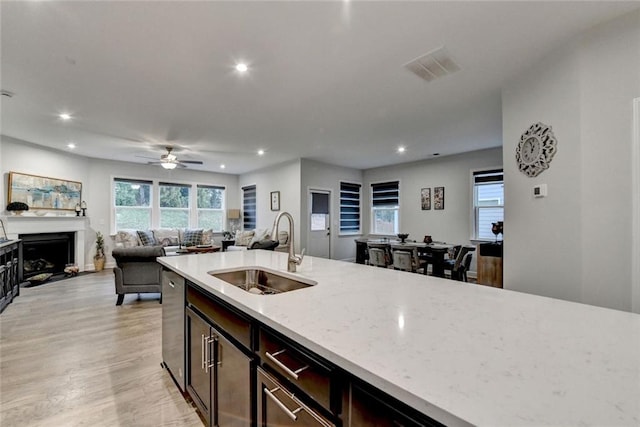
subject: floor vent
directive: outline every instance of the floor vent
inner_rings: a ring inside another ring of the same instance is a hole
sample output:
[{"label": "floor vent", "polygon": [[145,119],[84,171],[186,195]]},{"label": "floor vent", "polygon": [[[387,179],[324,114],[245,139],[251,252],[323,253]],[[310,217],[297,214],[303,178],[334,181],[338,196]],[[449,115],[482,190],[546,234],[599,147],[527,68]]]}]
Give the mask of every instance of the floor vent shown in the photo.
[{"label": "floor vent", "polygon": [[436,79],[453,73],[460,70],[460,66],[451,58],[446,48],[444,46],[427,53],[405,64],[404,67],[424,80],[430,82]]}]

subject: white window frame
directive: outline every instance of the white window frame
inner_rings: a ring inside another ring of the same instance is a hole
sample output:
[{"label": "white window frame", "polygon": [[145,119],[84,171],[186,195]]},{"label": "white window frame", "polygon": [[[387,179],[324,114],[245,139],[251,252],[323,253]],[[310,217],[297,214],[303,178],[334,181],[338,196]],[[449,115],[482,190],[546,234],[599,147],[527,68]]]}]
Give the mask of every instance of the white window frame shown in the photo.
[{"label": "white window frame", "polygon": [[[362,204],[363,200],[362,194],[363,187],[362,183],[355,182],[344,180],[339,181],[339,199],[340,205],[338,222],[339,228],[338,236],[358,235],[362,235],[362,220],[363,208]],[[343,208],[342,201],[343,201],[342,194],[342,185],[344,184],[358,186],[358,230],[342,231],[342,209]]]},{"label": "white window frame", "polygon": [[[193,199],[193,186],[189,184],[178,183],[174,182],[161,181],[157,183],[158,189],[158,198],[157,196],[158,204],[158,218],[157,222],[158,228],[168,228],[161,225],[163,211],[187,211],[187,224],[185,228],[191,228],[192,221]],[[159,204],[161,204],[161,198],[160,191],[162,186],[171,187],[183,187],[189,189],[188,208],[183,208],[163,207]]]},{"label": "white window frame", "polygon": [[248,230],[245,226],[246,222],[245,219],[245,215],[247,215],[247,211],[245,203],[245,189],[253,187],[255,195],[255,201],[253,211],[254,215],[254,219],[253,228],[247,228],[250,230],[258,226],[257,225],[258,200],[258,189],[256,184],[250,184],[241,187],[241,194],[242,212],[242,216],[241,220],[243,230]]},{"label": "white window frame", "polygon": [[[154,189],[154,182],[151,180],[142,178],[120,177],[111,177],[111,234],[114,234],[118,231],[116,227],[116,218],[117,210],[122,209],[136,209],[145,208],[149,210],[149,223],[151,227],[153,224],[153,207],[155,198]],[[150,193],[150,203],[148,207],[129,206],[121,206],[119,207],[115,205],[115,192],[116,182],[126,182],[129,181],[133,183],[138,183],[151,186]]]},{"label": "white window frame", "polygon": [[[186,228],[193,228],[195,223],[197,228],[205,228],[198,225],[197,206],[197,189],[198,185],[208,187],[220,187],[224,191],[222,209],[223,215],[222,226],[222,230],[213,230],[214,233],[221,234],[224,228],[227,223],[227,214],[226,209],[227,203],[228,191],[227,186],[208,183],[198,182],[188,182],[176,180],[156,179],[118,175],[111,175],[110,203],[111,207],[110,230],[111,234],[115,234],[118,230],[116,228],[115,184],[118,180],[123,181],[137,181],[151,183],[150,205],[149,209],[151,213],[150,229],[160,229],[160,184],[165,183],[178,185],[182,185],[190,187],[189,205],[189,224]],[[175,208],[179,210],[185,208]],[[161,208],[164,209],[173,209],[171,208]]]},{"label": "white window frame", "polygon": [[[226,202],[226,188],[221,185],[197,184],[195,186],[194,208],[195,212],[195,222],[198,228],[206,228],[199,224],[199,212],[202,211],[222,212],[222,230],[214,230],[214,232],[222,232],[227,228],[225,227],[226,221],[226,208],[225,210]],[[200,187],[205,188],[212,188],[219,189],[223,191],[222,203],[222,207],[220,209],[212,208],[199,208],[197,204],[198,200],[198,196],[197,192]]]},{"label": "white window frame", "polygon": [[[471,204],[472,208],[471,217],[471,228],[472,232],[471,241],[494,241],[496,238],[491,238],[479,237],[479,216],[480,210],[486,208],[493,209],[498,208],[502,209],[504,218],[504,171],[502,167],[489,167],[491,168],[486,168],[471,170],[471,193],[472,199]],[[492,172],[493,171],[502,171],[502,181],[503,188],[502,201],[496,199],[496,204],[489,205],[477,206],[477,186],[475,180],[476,175]],[[502,240],[502,235],[500,235],[497,240]]]},{"label": "white window frame", "polygon": [[[391,180],[387,180],[375,182],[371,182],[369,186],[369,195],[370,217],[370,234],[385,236],[394,236],[400,232],[400,206],[401,184],[400,179]],[[374,207],[373,202],[373,189],[374,185],[388,183],[392,183],[397,181],[398,187],[398,194],[397,205],[393,207]],[[375,211],[395,211],[395,217],[394,232],[388,233],[377,232],[375,229]]]}]

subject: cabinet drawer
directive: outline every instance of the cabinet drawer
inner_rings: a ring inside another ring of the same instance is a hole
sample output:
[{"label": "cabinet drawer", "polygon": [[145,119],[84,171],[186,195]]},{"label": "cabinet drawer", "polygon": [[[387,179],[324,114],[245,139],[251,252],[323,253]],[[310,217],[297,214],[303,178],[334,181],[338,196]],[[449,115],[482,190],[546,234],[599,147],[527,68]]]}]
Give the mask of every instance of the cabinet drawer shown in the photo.
[{"label": "cabinet drawer", "polygon": [[281,374],[322,406],[334,412],[339,409],[331,406],[331,387],[332,369],[324,363],[313,357],[303,349],[288,342],[261,327],[259,343],[259,352],[263,365],[269,366],[272,370]]},{"label": "cabinet drawer", "polygon": [[195,307],[213,322],[233,337],[248,349],[251,349],[251,320],[222,303],[213,300],[214,297],[206,295],[192,286],[187,286],[187,303]]}]

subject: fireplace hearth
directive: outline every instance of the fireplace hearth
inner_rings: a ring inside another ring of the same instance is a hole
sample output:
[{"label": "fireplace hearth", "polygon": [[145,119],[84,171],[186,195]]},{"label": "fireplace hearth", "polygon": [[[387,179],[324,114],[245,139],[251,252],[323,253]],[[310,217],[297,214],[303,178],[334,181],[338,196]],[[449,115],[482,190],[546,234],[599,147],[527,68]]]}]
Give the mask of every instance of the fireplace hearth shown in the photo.
[{"label": "fireplace hearth", "polygon": [[24,279],[27,280],[31,277],[42,273],[63,274],[65,265],[75,263],[75,254],[74,246],[75,232],[59,232],[55,233],[20,234],[19,237],[23,242],[23,267]]}]

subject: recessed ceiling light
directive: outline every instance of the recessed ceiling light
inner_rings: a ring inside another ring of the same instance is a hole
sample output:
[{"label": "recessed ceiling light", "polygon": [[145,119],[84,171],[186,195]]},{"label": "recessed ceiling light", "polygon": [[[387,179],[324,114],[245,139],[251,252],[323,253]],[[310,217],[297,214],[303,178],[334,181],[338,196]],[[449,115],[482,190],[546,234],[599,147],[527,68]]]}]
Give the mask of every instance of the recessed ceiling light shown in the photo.
[{"label": "recessed ceiling light", "polygon": [[67,146],[69,149],[75,149],[76,147],[77,146],[73,143],[68,143]]},{"label": "recessed ceiling light", "polygon": [[221,169],[225,169],[226,167],[226,165],[225,164],[221,164],[220,167]]},{"label": "recessed ceiling light", "polygon": [[406,150],[407,149],[403,146],[399,146],[401,147],[398,147],[397,152],[400,153],[404,153]]},{"label": "recessed ceiling light", "polygon": [[261,150],[258,150],[257,154],[261,156],[265,154],[265,151],[263,149],[259,149]]},{"label": "recessed ceiling light", "polygon": [[59,118],[65,121],[67,121],[71,119],[72,118],[70,114],[66,113],[61,113],[60,115],[59,113]]},{"label": "recessed ceiling light", "polygon": [[240,73],[244,73],[248,71],[248,67],[247,64],[243,63],[237,63],[235,67],[236,71],[237,71]]}]

